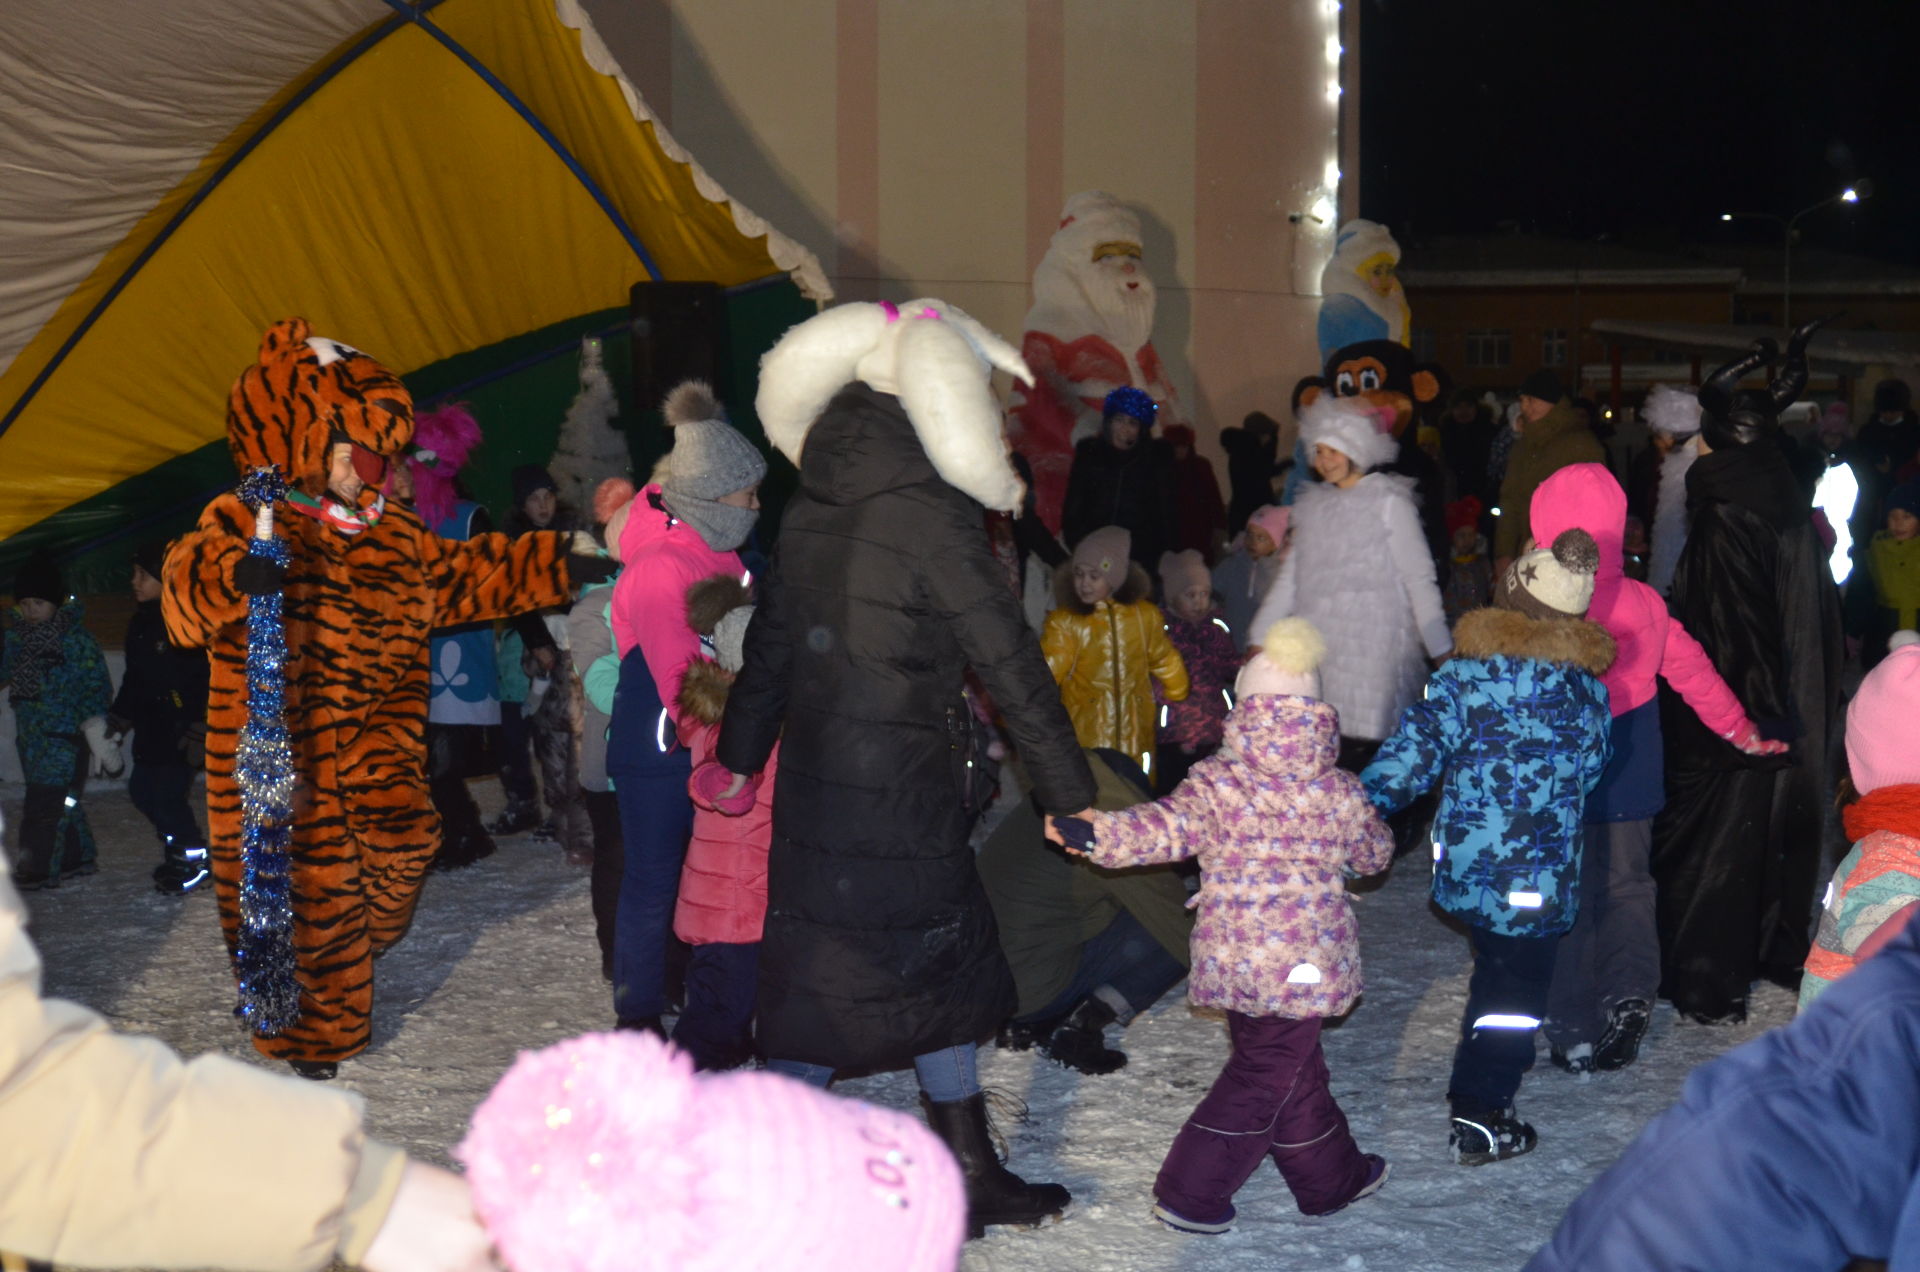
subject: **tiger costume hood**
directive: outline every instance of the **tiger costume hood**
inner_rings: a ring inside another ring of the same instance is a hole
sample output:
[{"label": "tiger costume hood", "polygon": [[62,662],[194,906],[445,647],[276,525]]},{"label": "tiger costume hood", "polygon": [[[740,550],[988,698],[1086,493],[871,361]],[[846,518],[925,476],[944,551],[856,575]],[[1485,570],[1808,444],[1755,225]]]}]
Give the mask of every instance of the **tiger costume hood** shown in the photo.
[{"label": "tiger costume hood", "polygon": [[306,319],[295,317],[276,322],[263,334],[256,363],[243,371],[231,389],[227,418],[228,446],[240,473],[268,464],[278,465],[290,484],[315,497],[324,493],[328,482],[328,452],[336,434],[384,460],[397,459],[414,435],[412,396],[397,375],[364,352],[314,333]]}]

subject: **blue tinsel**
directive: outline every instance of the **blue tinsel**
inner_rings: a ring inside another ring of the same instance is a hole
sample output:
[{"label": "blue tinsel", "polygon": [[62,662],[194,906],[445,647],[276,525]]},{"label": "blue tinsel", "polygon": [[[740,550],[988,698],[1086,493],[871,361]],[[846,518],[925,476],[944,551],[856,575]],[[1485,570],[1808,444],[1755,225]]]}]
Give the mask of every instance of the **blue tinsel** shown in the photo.
[{"label": "blue tinsel", "polygon": [[[247,662],[247,721],[238,740],[234,771],[242,803],[242,864],[236,958],[239,986],[239,1015],[257,1034],[274,1037],[299,1017],[300,991],[295,972],[289,846],[291,838],[293,769],[290,742],[284,718],[286,641],[281,594],[249,597]],[[276,467],[255,468],[239,484],[236,494],[253,509],[279,501],[285,493],[285,481]],[[248,554],[267,558],[284,569],[291,557],[287,540],[249,538]]]}]

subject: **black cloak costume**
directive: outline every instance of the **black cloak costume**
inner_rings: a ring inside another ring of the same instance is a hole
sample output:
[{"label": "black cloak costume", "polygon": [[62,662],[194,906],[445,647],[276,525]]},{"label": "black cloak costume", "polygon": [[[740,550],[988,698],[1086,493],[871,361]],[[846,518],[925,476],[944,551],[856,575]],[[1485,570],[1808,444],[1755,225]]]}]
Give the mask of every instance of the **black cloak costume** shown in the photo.
[{"label": "black cloak costume", "polygon": [[1822,318],[1793,332],[1784,368],[1765,390],[1735,388],[1742,376],[1777,357],[1773,340],[1756,341],[1751,353],[1715,372],[1701,388],[1703,453],[1687,474],[1688,538],[1670,590],[1670,610],[1702,646],[1765,737],[1791,743],[1783,757],[1750,756],[1713,734],[1664,682],[1661,687],[1661,723],[1666,745],[1666,806],[1654,822],[1651,867],[1658,886],[1657,919],[1662,958],[1661,994],[1689,1017],[1707,1021],[1744,1019],[1748,989],[1757,976],[1794,984],[1808,950],[1825,815],[1832,789],[1827,758],[1837,718],[1841,639],[1838,596],[1812,521],[1809,501],[1774,439],[1780,412],[1806,384],[1805,344]]}]

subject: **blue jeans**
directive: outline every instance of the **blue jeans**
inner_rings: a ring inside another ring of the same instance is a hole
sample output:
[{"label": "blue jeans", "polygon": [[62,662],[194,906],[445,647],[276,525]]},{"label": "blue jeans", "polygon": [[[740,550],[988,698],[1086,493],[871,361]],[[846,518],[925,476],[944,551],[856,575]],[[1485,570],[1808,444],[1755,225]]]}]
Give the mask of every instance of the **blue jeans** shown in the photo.
[{"label": "blue jeans", "polygon": [[1110,986],[1124,998],[1135,1014],[1148,1008],[1187,974],[1186,969],[1149,933],[1130,912],[1122,909],[1106,927],[1083,946],[1078,966],[1067,986],[1041,1009],[1014,1017],[1021,1024],[1039,1023],[1068,1014],[1080,1001],[1103,986]]},{"label": "blue jeans", "polygon": [[622,661],[609,732],[608,769],[619,807],[624,859],[616,911],[612,963],[616,1017],[623,1022],[657,1018],[666,1011],[666,954],[693,810],[688,791],[691,755],[673,740],[672,724],[663,721],[656,684],[638,645]]},{"label": "blue jeans", "polygon": [[[981,1092],[977,1071],[977,1049],[973,1043],[965,1043],[915,1057],[914,1064],[922,1090],[933,1103],[950,1103],[965,1100]],[[771,1059],[767,1069],[823,1089],[828,1086],[834,1075],[832,1067],[795,1061]]]}]

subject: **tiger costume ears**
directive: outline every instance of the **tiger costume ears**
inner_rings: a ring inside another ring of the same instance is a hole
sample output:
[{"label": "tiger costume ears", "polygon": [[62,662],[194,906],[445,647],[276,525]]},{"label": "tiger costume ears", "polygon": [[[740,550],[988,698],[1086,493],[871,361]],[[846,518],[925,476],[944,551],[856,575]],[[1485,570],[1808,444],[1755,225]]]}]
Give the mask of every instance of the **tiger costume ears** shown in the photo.
[{"label": "tiger costume ears", "polygon": [[293,483],[316,495],[325,486],[328,450],[334,434],[341,434],[367,450],[390,459],[399,455],[413,435],[411,394],[396,375],[367,354],[337,341],[314,335],[307,319],[292,317],[274,323],[263,333],[255,363],[243,370],[229,395],[228,445],[240,472],[269,463],[279,465]]}]

